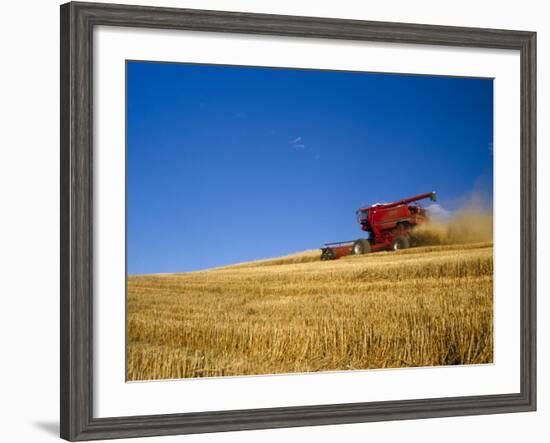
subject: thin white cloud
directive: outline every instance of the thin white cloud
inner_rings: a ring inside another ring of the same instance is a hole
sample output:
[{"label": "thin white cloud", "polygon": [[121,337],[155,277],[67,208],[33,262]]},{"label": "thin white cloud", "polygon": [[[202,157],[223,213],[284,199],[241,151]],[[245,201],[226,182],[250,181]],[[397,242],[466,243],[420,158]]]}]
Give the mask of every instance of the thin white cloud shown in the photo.
[{"label": "thin white cloud", "polygon": [[298,149],[305,149],[306,147],[306,146],[303,142],[303,138],[300,136],[291,140],[289,143],[293,148]]}]

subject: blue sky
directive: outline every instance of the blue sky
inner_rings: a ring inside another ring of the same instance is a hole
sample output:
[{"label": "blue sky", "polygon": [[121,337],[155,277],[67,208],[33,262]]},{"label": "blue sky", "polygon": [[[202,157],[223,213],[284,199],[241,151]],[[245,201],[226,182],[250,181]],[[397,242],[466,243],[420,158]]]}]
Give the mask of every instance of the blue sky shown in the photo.
[{"label": "blue sky", "polygon": [[128,274],[190,271],[317,248],[326,242],[355,239],[364,236],[355,220],[355,209],[377,202],[390,201],[433,190],[438,193],[438,203],[449,211],[457,208],[468,194],[476,190],[492,200],[493,160],[493,80],[485,79],[287,69],[136,62],[127,62],[127,226]]}]

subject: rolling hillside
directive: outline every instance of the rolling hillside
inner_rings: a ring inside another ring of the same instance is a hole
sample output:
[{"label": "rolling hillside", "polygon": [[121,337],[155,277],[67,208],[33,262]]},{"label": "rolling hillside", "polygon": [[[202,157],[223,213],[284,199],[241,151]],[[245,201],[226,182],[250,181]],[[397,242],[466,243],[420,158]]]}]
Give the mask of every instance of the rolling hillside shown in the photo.
[{"label": "rolling hillside", "polygon": [[346,370],[442,365],[491,363],[493,358],[493,243],[482,243],[433,246],[347,257],[334,261],[320,262],[318,250],[198,272],[164,275],[130,276],[128,282],[128,380],[134,380]]}]

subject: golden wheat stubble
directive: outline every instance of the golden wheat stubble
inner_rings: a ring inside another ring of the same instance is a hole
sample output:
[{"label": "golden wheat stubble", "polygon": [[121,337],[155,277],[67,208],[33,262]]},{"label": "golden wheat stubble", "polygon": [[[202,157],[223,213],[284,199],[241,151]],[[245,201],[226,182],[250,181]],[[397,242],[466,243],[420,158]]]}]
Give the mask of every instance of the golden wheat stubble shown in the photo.
[{"label": "golden wheat stubble", "polygon": [[490,363],[493,357],[493,248],[490,242],[464,245],[438,245],[393,252],[347,257],[336,261],[320,262],[318,250],[272,260],[265,260],[200,272],[168,275],[132,276],[128,278],[128,380],[139,380],[381,368]]}]

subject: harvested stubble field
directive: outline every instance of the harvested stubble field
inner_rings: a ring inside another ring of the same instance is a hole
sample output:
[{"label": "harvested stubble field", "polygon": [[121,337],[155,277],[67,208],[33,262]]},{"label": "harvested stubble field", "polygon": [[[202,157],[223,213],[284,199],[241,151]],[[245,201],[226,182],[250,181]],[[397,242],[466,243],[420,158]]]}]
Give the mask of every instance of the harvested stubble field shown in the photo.
[{"label": "harvested stubble field", "polygon": [[396,252],[382,252],[324,262],[319,261],[319,250],[271,260],[265,260],[199,272],[165,275],[130,276],[128,282],[128,327],[127,378],[131,380],[243,375],[444,365],[490,363],[493,359],[493,245],[489,242],[482,243],[427,246]]}]

